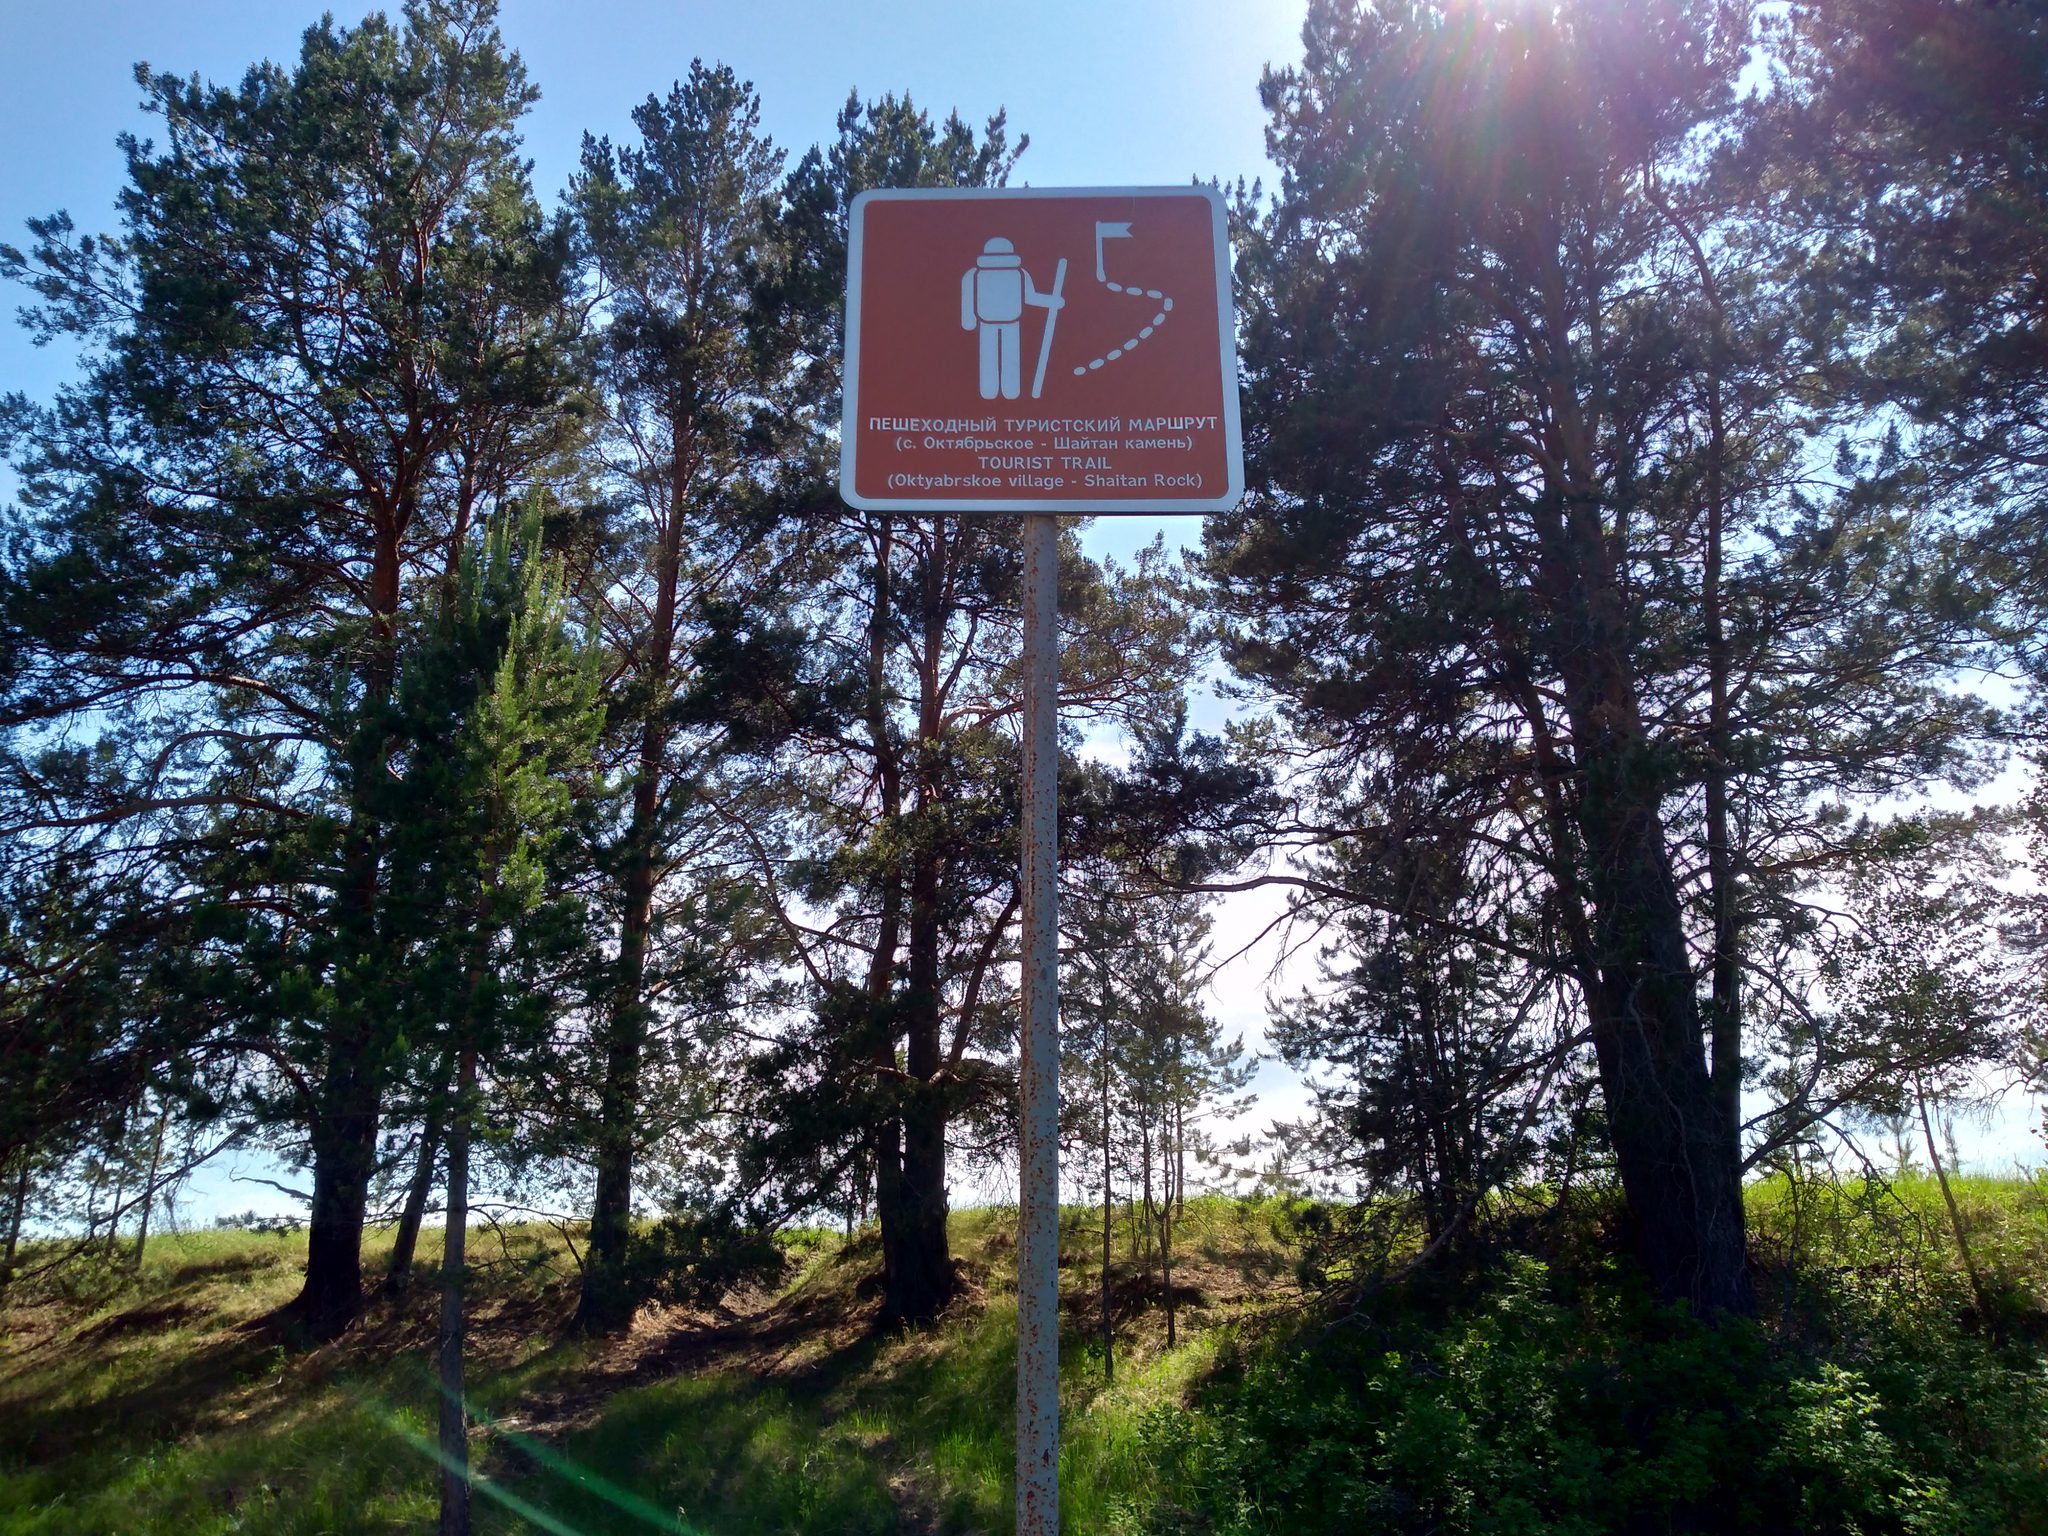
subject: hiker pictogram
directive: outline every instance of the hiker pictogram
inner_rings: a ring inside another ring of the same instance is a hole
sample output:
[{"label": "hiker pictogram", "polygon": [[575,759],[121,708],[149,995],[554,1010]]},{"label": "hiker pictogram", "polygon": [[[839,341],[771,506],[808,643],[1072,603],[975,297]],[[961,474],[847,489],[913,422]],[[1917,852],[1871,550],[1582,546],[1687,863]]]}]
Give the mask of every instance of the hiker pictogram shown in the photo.
[{"label": "hiker pictogram", "polygon": [[1020,391],[1021,322],[1026,304],[1045,308],[1047,313],[1031,395],[1040,397],[1057,315],[1065,301],[1061,296],[1067,261],[1059,259],[1051,291],[1040,293],[1008,238],[988,238],[981,254],[961,279],[961,329],[979,332],[979,394],[985,400],[1018,398]]}]

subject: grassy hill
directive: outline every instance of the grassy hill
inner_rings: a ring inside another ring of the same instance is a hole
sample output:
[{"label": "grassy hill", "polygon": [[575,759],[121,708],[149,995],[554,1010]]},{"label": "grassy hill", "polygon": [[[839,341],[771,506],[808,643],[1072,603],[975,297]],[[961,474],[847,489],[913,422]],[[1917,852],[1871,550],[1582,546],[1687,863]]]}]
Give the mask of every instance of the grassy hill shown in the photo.
[{"label": "grassy hill", "polygon": [[[1007,1528],[1014,1360],[1013,1215],[969,1210],[951,1221],[965,1292],[940,1328],[894,1339],[873,1332],[880,1261],[875,1239],[797,1234],[794,1277],[779,1295],[730,1298],[722,1313],[649,1310],[626,1339],[585,1342],[565,1335],[576,1297],[577,1263],[559,1234],[538,1226],[480,1230],[471,1352],[473,1404],[491,1427],[478,1435],[483,1530],[834,1532]],[[0,1318],[0,1529],[27,1532],[324,1532],[416,1529],[433,1516],[433,1389],[427,1372],[436,1324],[435,1266],[426,1263],[405,1302],[382,1302],[336,1346],[298,1351],[276,1313],[298,1286],[304,1237],[218,1230],[155,1240],[133,1280],[84,1268],[17,1300]],[[1166,1356],[1157,1275],[1141,1275],[1122,1227],[1111,1281],[1123,1336],[1116,1385],[1105,1386],[1096,1329],[1101,1236],[1086,1212],[1069,1214],[1063,1260],[1071,1327],[1064,1378],[1069,1506],[1081,1529],[1105,1529],[1136,1480],[1134,1428],[1149,1407],[1178,1400],[1237,1322],[1295,1300],[1276,1206],[1200,1201],[1191,1208],[1175,1283],[1187,1345]],[[373,1237],[366,1270],[381,1273],[383,1252]]]},{"label": "grassy hill", "polygon": [[[1956,1260],[1945,1211],[1931,1186],[1768,1185],[1752,1190],[1761,1319],[1705,1330],[1642,1295],[1602,1205],[1499,1216],[1496,1243],[1458,1269],[1339,1303],[1305,1292],[1298,1275],[1355,1260],[1342,1209],[1208,1199],[1191,1204],[1174,1280],[1179,1347],[1167,1351],[1157,1271],[1135,1261],[1122,1227],[1111,1277],[1121,1339],[1114,1383],[1105,1380],[1098,1331],[1099,1216],[1075,1210],[1066,1222],[1063,1500],[1077,1532],[1357,1530],[2048,1531],[2048,1379],[2041,1348],[2048,1283],[2048,1192],[2024,1181],[1975,1180],[1962,1193],[1989,1318]],[[577,1260],[558,1232],[531,1226],[479,1231],[472,1374],[483,1531],[770,1533],[1008,1530],[1015,1301],[1008,1213],[969,1211],[952,1218],[964,1292],[941,1325],[916,1335],[877,1335],[875,1240],[805,1232],[791,1238],[792,1278],[777,1294],[730,1297],[718,1312],[652,1310],[621,1340],[571,1339]],[[155,1239],[137,1276],[86,1264],[19,1286],[0,1318],[0,1531],[28,1533],[367,1532],[429,1529],[433,1518],[433,1265],[338,1345],[301,1350],[277,1315],[298,1285],[302,1238],[225,1230]]]}]

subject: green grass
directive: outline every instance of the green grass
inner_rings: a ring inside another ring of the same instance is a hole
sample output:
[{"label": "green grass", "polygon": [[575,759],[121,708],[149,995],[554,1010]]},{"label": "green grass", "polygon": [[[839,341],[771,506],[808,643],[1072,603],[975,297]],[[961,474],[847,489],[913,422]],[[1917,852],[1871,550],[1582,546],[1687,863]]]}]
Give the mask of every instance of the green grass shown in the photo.
[{"label": "green grass", "polygon": [[[10,1311],[0,1403],[0,1529],[23,1532],[286,1532],[399,1528],[425,1509],[415,1454],[392,1431],[392,1423],[423,1424],[428,1395],[397,1364],[341,1381],[294,1353],[262,1320],[296,1292],[304,1241],[219,1231],[157,1239],[142,1276],[116,1289],[108,1276],[74,1276],[70,1294],[46,1292],[41,1305]],[[374,1507],[383,1524],[350,1523]]]},{"label": "green grass", "polygon": [[[793,1249],[802,1265],[782,1299],[804,1320],[781,1333],[740,1331],[721,1355],[585,1406],[578,1426],[538,1439],[517,1428],[531,1401],[578,1396],[583,1371],[605,1347],[564,1337],[575,1267],[552,1234],[532,1228],[478,1236],[477,1339],[470,1370],[473,1406],[483,1421],[510,1420],[506,1432],[478,1431],[479,1530],[776,1532],[1007,1531],[1010,1522],[1015,1312],[1009,1212],[956,1212],[951,1231],[971,1296],[934,1329],[887,1339],[863,1332],[857,1318],[873,1288],[875,1245],[804,1233]],[[418,1529],[434,1511],[432,1341],[435,1266],[423,1263],[404,1309],[379,1305],[342,1345],[299,1350],[274,1315],[297,1292],[304,1239],[225,1230],[157,1238],[139,1277],[85,1267],[18,1293],[0,1325],[0,1532],[362,1532]],[[1098,1528],[1129,1500],[1138,1418],[1198,1374],[1243,1302],[1203,1293],[1180,1321],[1196,1342],[1167,1356],[1156,1310],[1127,1319],[1116,1385],[1106,1391],[1092,1309],[1076,1310],[1064,1349],[1064,1495],[1075,1529]],[[1185,1262],[1229,1291],[1287,1270],[1271,1207],[1198,1201],[1184,1229]],[[1100,1277],[1097,1216],[1076,1210],[1066,1218],[1067,1288],[1092,1291]],[[1115,1276],[1129,1278],[1128,1227],[1119,1222]],[[381,1273],[387,1240],[371,1237],[364,1272]]]},{"label": "green grass", "polygon": [[[145,1270],[133,1279],[84,1267],[13,1299],[0,1338],[0,1531],[43,1533],[332,1532],[412,1530],[432,1515],[436,1484],[419,1442],[432,1436],[435,1398],[427,1370],[434,1272],[425,1265],[408,1308],[373,1318],[363,1337],[335,1349],[302,1351],[274,1315],[298,1288],[304,1260],[304,1238],[221,1231],[152,1238]],[[549,1370],[572,1369],[578,1346],[552,1343],[547,1295],[567,1265],[537,1233],[482,1241],[484,1310],[498,1324],[494,1353],[479,1373],[478,1400],[487,1407],[509,1400]],[[389,1245],[372,1240],[365,1269],[377,1274]],[[523,1308],[545,1325],[523,1338],[516,1326]]]},{"label": "green grass", "polygon": [[[1008,1531],[1012,1526],[1016,1308],[1007,1213],[956,1213],[951,1234],[978,1297],[931,1331],[894,1338],[864,1337],[833,1350],[797,1345],[776,1369],[720,1369],[621,1394],[561,1448],[562,1467],[531,1479],[525,1489],[572,1529],[594,1533],[653,1529],[612,1491],[629,1488],[637,1501],[717,1536],[763,1536],[781,1532]],[[1063,1223],[1064,1275],[1069,1307],[1062,1344],[1062,1504],[1071,1530],[1110,1530],[1144,1489],[1140,1425],[1149,1409],[1179,1401],[1244,1315],[1259,1308],[1234,1293],[1287,1267],[1274,1207],[1207,1199],[1191,1203],[1183,1235],[1190,1272],[1213,1282],[1184,1321],[1193,1342],[1168,1353],[1158,1312],[1127,1321],[1115,1384],[1105,1383],[1095,1312],[1085,1304],[1100,1275],[1097,1216],[1071,1210]],[[855,1257],[828,1250],[791,1289],[791,1296],[837,1316],[868,1269]],[[1119,1275],[1129,1264],[1126,1228],[1118,1232]]]},{"label": "green grass", "polygon": [[[1827,1263],[1907,1266],[1922,1274],[1960,1274],[1960,1259],[1940,1186],[1933,1175],[1912,1173],[1887,1179],[1791,1182],[1781,1177],[1752,1184],[1748,1199],[1753,1241],[1787,1272]],[[1971,1249],[1982,1271],[2028,1297],[2037,1309],[2048,1306],[2048,1176],[1994,1177],[1974,1174],[1949,1177]]]},{"label": "green grass", "polygon": [[[569,1440],[547,1507],[576,1531],[643,1531],[650,1526],[611,1492],[622,1486],[686,1524],[732,1536],[790,1532],[882,1533],[899,1530],[907,1517],[924,1529],[1000,1532],[1011,1528],[1015,1342],[1014,1302],[1001,1301],[927,1338],[867,1346],[811,1381],[792,1386],[731,1371],[689,1378],[621,1395],[594,1426]],[[1140,1427],[1146,1410],[1179,1397],[1215,1359],[1214,1334],[1190,1347],[1150,1353],[1126,1369],[1113,1389],[1102,1387],[1099,1352],[1089,1356],[1072,1338],[1063,1378],[1062,1503],[1071,1529],[1107,1530],[1129,1509],[1145,1482]]]},{"label": "green grass", "polygon": [[[1544,1501],[1575,1477],[1585,1511],[1662,1507],[1662,1529],[1720,1529],[1671,1521],[1719,1481],[1777,1479],[1804,1514],[1755,1529],[2048,1531],[2048,1381],[2039,1346],[2048,1266],[2048,1190],[2024,1179],[1958,1183],[1973,1251],[2000,1313],[1977,1319],[1937,1187],[1911,1179],[1890,1185],[1758,1183],[1750,1196],[1764,1314],[1735,1344],[1670,1320],[1634,1292],[1588,1216],[1544,1254],[1483,1264],[1463,1281],[1414,1288],[1331,1334],[1293,1287],[1298,1210],[1278,1202],[1192,1202],[1176,1259],[1181,1348],[1164,1349],[1163,1317],[1118,1227],[1119,1348],[1114,1382],[1106,1381],[1096,1327],[1100,1253],[1096,1212],[1068,1212],[1063,1231],[1062,1500],[1067,1530],[1092,1533],[1410,1529],[1359,1511],[1432,1498],[1437,1530],[1626,1530],[1631,1524],[1553,1521]],[[966,1294],[939,1326],[889,1338],[871,1332],[875,1243],[807,1233],[787,1290],[736,1320],[658,1314],[621,1345],[569,1339],[576,1266],[552,1232],[479,1233],[472,1367],[481,1532],[690,1532],[706,1536],[1011,1530],[1015,1312],[1010,1212],[967,1211],[952,1218]],[[0,1318],[0,1533],[417,1532],[434,1519],[433,1265],[424,1263],[405,1306],[380,1303],[341,1345],[298,1349],[274,1315],[300,1282],[302,1239],[215,1231],[155,1240],[141,1276],[82,1267],[19,1289]],[[1315,1515],[1315,1488],[1350,1488],[1343,1517]],[[1482,1520],[1488,1502],[1526,1509],[1521,1527]],[[381,1273],[382,1239],[366,1254],[366,1273]]]}]

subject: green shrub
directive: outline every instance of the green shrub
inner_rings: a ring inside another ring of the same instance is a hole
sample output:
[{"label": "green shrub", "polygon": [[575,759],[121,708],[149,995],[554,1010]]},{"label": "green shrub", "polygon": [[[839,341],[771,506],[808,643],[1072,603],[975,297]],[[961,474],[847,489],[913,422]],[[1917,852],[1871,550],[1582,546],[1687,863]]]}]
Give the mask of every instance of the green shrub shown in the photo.
[{"label": "green shrub", "polygon": [[708,1212],[674,1212],[654,1222],[635,1227],[629,1235],[622,1263],[611,1270],[592,1269],[592,1283],[602,1289],[616,1288],[635,1308],[651,1302],[670,1306],[709,1307],[730,1290],[747,1286],[775,1287],[789,1269],[789,1255],[772,1234],[743,1224],[729,1210]]},{"label": "green shrub", "polygon": [[1272,1344],[1218,1375],[1189,1407],[1156,1409],[1145,1427],[1163,1495],[1147,1522],[1154,1531],[1560,1533],[1663,1531],[1847,1533],[2048,1530],[2048,1485],[2041,1477],[2040,1361],[2031,1350],[2003,1348],[1965,1332],[1941,1309],[1899,1310],[1847,1291],[1837,1296],[1844,1360],[1819,1359],[1767,1324],[1733,1318],[1710,1327],[1655,1302],[1624,1271],[1560,1276],[1533,1258],[1515,1257],[1450,1298],[1425,1294],[1383,1297],[1328,1333]]}]

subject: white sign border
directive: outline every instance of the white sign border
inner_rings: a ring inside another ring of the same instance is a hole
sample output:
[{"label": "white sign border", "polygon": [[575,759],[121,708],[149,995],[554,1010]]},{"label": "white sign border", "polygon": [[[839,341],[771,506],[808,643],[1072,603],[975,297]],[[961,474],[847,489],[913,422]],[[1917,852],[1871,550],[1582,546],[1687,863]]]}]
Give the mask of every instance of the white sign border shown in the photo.
[{"label": "white sign border", "polygon": [[[916,512],[938,510],[965,513],[1038,513],[1103,515],[1190,514],[1228,511],[1237,506],[1244,493],[1234,298],[1224,200],[1218,188],[1196,185],[1160,187],[956,188],[874,189],[857,194],[850,209],[839,493],[847,504],[859,510]],[[1102,197],[1139,198],[1194,195],[1210,203],[1216,271],[1224,429],[1228,482],[1223,497],[1127,499],[1088,498],[979,500],[939,494],[919,497],[864,497],[856,492],[860,308],[866,207],[873,201],[954,200]]]}]

